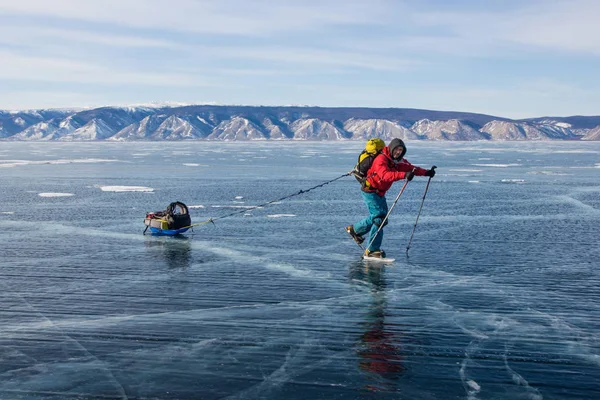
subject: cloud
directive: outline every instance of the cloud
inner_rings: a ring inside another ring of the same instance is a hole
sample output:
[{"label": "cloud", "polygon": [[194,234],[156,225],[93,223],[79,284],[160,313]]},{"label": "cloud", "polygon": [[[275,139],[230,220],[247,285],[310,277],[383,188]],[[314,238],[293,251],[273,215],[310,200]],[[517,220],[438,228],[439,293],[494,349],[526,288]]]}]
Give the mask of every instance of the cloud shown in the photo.
[{"label": "cloud", "polygon": [[275,2],[268,0],[254,0],[250,2],[239,0],[202,1],[196,0],[170,0],[168,7],[163,0],[106,0],[83,2],[76,0],[55,0],[51,2],[43,0],[21,0],[0,3],[0,13],[19,15],[41,16],[117,25],[125,27],[224,34],[258,36],[280,31],[306,30],[312,27],[334,24],[361,24],[372,22],[374,17],[384,13],[383,3],[376,0],[368,4],[362,1],[352,0],[342,2],[329,0],[306,0],[302,2],[287,0],[282,0]]},{"label": "cloud", "polygon": [[6,99],[2,99],[2,108],[9,110],[40,109],[45,108],[71,108],[67,106],[72,106],[77,109],[99,106],[98,99],[80,92],[65,90],[28,90],[20,89],[13,91],[5,91]]},{"label": "cloud", "polygon": [[17,24],[5,24],[0,25],[0,44],[7,46],[16,46],[41,47],[47,43],[68,43],[69,45],[84,44],[102,45],[110,47],[137,48],[168,48],[172,49],[180,47],[177,42],[149,37],[144,37],[137,34],[116,34],[112,32],[77,29],[70,29],[53,27],[39,26],[34,27]]},{"label": "cloud", "polygon": [[[506,50],[506,46],[513,45],[559,51],[570,51],[600,55],[600,25],[596,23],[600,15],[600,3],[594,0],[539,0],[477,3],[467,2],[460,9],[460,4],[431,1],[427,2],[379,0],[367,2],[359,0],[306,0],[301,2],[290,0],[219,0],[171,0],[168,7],[163,0],[99,0],[87,2],[76,0],[21,0],[0,2],[0,14],[35,17],[41,25],[50,20],[91,22],[99,26],[88,26],[89,30],[106,29],[107,24],[126,29],[135,29],[137,37],[122,36],[113,45],[150,46],[166,46],[169,41],[141,37],[152,32],[180,32],[253,38],[265,37],[305,44],[307,40],[315,40],[343,47],[355,41],[383,51],[381,40],[395,48],[417,49],[424,48],[434,51],[466,54],[474,48],[490,55],[495,49]],[[102,42],[101,36],[88,34],[87,41]],[[85,40],[85,34],[76,40]],[[305,33],[305,38],[297,37]]]},{"label": "cloud", "polygon": [[387,54],[368,53],[323,49],[305,48],[301,47],[289,48],[281,46],[252,46],[247,47],[221,48],[213,52],[213,56],[238,59],[252,59],[262,61],[296,65],[300,64],[305,67],[324,70],[331,66],[335,66],[343,68],[358,68],[376,71],[394,71],[405,70],[416,67],[419,63],[417,61],[394,54]]},{"label": "cloud", "polygon": [[182,86],[187,87],[208,86],[208,82],[203,82],[198,76],[173,73],[156,73],[124,70],[70,59],[36,56],[27,56],[4,50],[0,50],[0,58],[2,62],[0,66],[0,75],[1,79],[36,81],[41,82],[61,82],[76,83],[144,85],[161,86]]},{"label": "cloud", "polygon": [[413,10],[410,18],[415,26],[428,27],[432,30],[430,43],[434,46],[438,39],[445,46],[437,46],[439,50],[443,47],[454,49],[460,52],[477,50],[489,55],[500,50],[502,53],[519,51],[525,53],[531,49],[546,50],[560,52],[576,52],[596,56],[600,55],[600,26],[597,22],[600,17],[600,3],[594,0],[546,0],[542,1],[526,1],[514,3],[508,2],[507,7],[490,10],[481,10],[477,8],[456,10]]},{"label": "cloud", "polygon": [[545,8],[531,7],[523,9],[521,13],[513,14],[511,19],[505,22],[503,31],[498,33],[499,36],[511,41],[525,45],[558,51],[566,51],[592,54],[596,56],[600,56],[600,26],[598,22],[600,15],[600,3],[596,1],[578,0],[549,2]]}]

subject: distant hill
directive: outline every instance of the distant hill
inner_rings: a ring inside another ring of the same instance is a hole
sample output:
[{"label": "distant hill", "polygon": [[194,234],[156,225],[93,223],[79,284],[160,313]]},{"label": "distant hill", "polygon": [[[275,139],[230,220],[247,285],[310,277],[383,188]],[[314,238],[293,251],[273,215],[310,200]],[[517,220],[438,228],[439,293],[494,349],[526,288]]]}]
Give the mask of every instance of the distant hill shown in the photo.
[{"label": "distant hill", "polygon": [[574,129],[591,129],[600,126],[600,116],[571,116],[569,117],[549,117],[533,118],[521,120],[523,122],[538,124],[556,124],[563,123],[568,125]]},{"label": "distant hill", "polygon": [[361,140],[372,137],[380,137],[388,140],[396,137],[408,140],[464,141],[553,140],[600,140],[593,132],[600,128],[600,116],[545,117],[516,120],[495,116],[474,113],[396,108],[270,106],[236,106],[188,105],[175,107],[161,106],[104,107],[82,110],[50,110],[0,111],[0,140],[21,141],[175,141],[190,140],[240,141],[263,140]]}]

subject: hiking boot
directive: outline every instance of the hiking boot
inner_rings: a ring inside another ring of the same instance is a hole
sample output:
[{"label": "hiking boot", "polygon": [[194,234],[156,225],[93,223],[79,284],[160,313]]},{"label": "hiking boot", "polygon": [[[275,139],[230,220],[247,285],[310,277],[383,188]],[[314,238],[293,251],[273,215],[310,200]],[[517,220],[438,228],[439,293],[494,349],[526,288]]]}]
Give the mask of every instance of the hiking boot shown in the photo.
[{"label": "hiking boot", "polygon": [[385,258],[386,256],[385,251],[381,250],[377,250],[371,251],[367,250],[365,251],[365,255],[366,257],[379,258]]},{"label": "hiking boot", "polygon": [[345,229],[347,232],[353,239],[356,243],[360,245],[361,244],[364,242],[364,238],[356,233],[352,225],[348,226]]}]

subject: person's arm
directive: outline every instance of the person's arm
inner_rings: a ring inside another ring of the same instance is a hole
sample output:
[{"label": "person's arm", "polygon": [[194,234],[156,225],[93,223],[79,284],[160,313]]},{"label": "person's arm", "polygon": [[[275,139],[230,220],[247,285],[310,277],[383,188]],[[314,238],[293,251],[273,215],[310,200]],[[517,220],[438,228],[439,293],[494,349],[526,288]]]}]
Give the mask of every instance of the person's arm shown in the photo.
[{"label": "person's arm", "polygon": [[417,176],[426,176],[428,170],[425,169],[417,166],[415,166],[405,159],[404,158],[401,162],[396,165],[396,167],[399,171],[403,171],[407,172],[411,171]]}]

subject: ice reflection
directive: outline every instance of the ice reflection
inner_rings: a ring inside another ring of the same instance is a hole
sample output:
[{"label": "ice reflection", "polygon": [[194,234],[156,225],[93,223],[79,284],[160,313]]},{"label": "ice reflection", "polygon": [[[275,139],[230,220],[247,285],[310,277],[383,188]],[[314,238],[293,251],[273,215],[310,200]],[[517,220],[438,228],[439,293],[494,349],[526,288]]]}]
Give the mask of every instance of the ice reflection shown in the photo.
[{"label": "ice reflection", "polygon": [[390,323],[386,322],[387,306],[385,272],[384,267],[361,262],[357,262],[350,267],[350,280],[356,283],[363,282],[368,285],[371,298],[368,309],[365,313],[364,330],[357,345],[356,353],[359,357],[358,365],[360,370],[366,372],[364,389],[371,391],[377,391],[394,392],[398,390],[398,383],[405,369],[401,352],[400,341],[398,333]]},{"label": "ice reflection", "polygon": [[144,242],[147,248],[163,250],[159,253],[161,259],[164,260],[169,269],[181,269],[190,267],[192,260],[191,246],[189,238],[182,236],[176,236],[170,237],[153,238]]}]

